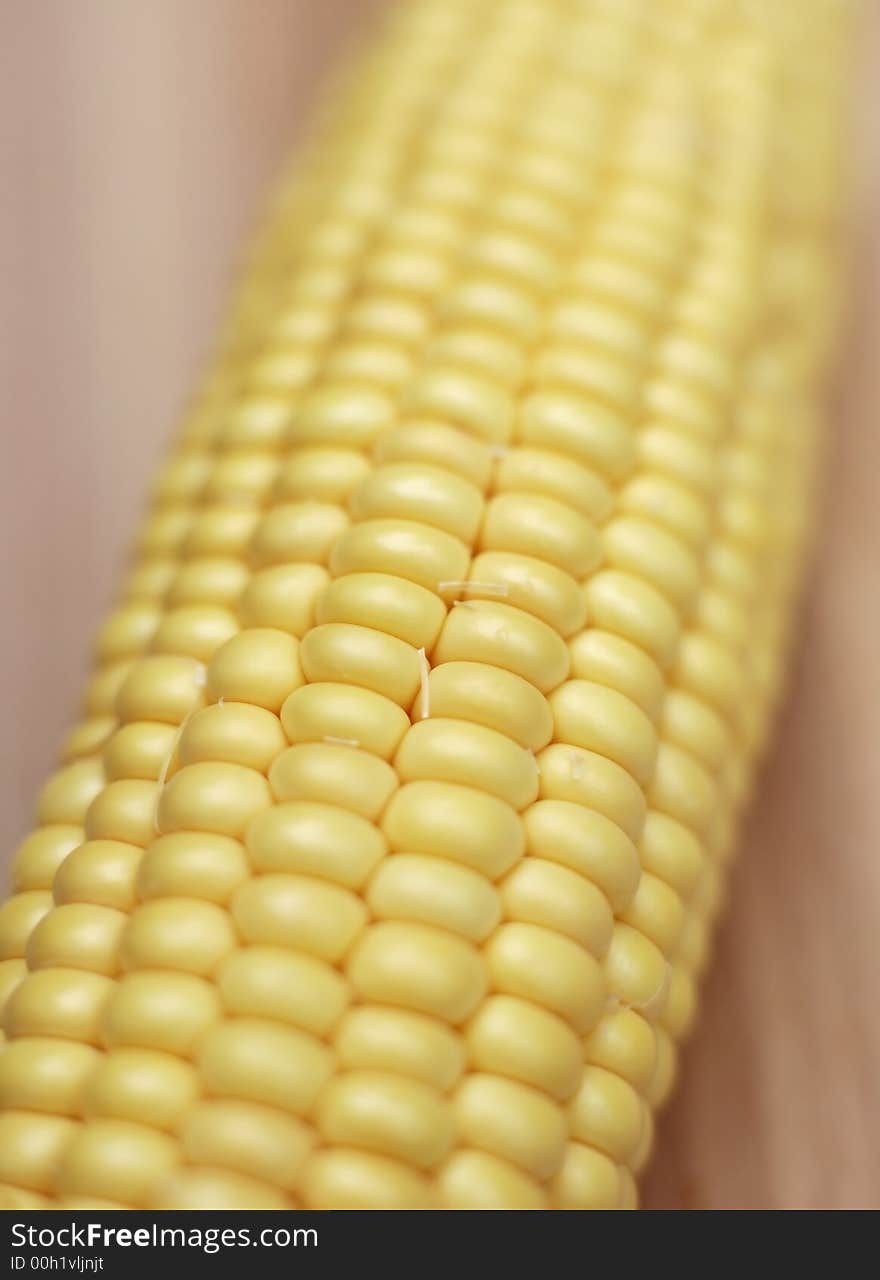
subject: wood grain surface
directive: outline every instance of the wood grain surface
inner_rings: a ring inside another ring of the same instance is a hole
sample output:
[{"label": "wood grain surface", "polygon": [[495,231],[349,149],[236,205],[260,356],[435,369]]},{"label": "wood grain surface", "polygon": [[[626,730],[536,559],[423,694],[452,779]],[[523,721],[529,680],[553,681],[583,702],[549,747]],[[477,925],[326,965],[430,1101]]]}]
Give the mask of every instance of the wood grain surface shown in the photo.
[{"label": "wood grain surface", "polygon": [[[30,822],[34,796],[76,707],[94,629],[110,602],[152,473],[199,367],[245,229],[325,63],[369,7],[354,0],[125,0],[44,0],[39,5],[2,0],[5,62],[0,78],[0,382],[4,391],[0,472],[0,832],[5,856]],[[831,422],[825,507],[798,638],[790,693],[747,832],[696,1033],[686,1048],[677,1095],[660,1123],[658,1150],[644,1186],[646,1208],[880,1208],[880,555],[880,132],[880,13],[871,4],[864,34],[858,133],[859,179],[853,230],[854,290],[848,340]]]}]

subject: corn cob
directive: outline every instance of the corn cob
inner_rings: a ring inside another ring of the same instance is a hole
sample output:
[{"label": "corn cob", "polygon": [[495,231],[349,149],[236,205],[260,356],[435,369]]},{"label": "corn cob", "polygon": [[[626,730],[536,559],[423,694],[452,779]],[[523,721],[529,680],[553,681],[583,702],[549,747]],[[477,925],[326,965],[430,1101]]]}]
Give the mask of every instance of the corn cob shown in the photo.
[{"label": "corn cob", "polygon": [[821,394],[835,309],[836,125],[846,21],[832,0],[758,5],[719,0],[420,0],[403,7],[275,202],[204,392],[163,477],[123,605],[104,627],[86,711],[15,862],[15,895],[0,910],[5,1049],[0,1056],[0,1202],[15,1207],[630,1208],[693,1007],[734,838],[777,695],[808,520]]}]

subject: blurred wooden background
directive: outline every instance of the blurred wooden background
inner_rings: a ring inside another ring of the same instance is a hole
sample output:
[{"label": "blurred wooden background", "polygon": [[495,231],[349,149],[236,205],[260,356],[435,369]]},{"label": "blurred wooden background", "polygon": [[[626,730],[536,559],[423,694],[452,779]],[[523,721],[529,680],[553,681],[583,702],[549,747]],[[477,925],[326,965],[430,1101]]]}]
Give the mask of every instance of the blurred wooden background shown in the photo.
[{"label": "blurred wooden background", "polygon": [[[3,391],[2,464],[0,468],[0,861],[27,827],[35,793],[74,711],[95,626],[106,610],[153,471],[200,365],[244,233],[325,63],[370,8],[363,0],[45,0],[39,4],[0,0],[4,32],[0,97],[0,381]],[[880,1207],[880,751],[880,431],[880,138],[870,121],[880,110],[880,14],[872,3],[865,34],[859,136],[860,171],[853,324],[832,431],[830,474],[814,579],[801,623],[796,675],[778,743],[747,836],[697,1033],[688,1047],[679,1092],[660,1126],[658,1152],[645,1186],[647,1208]]]}]

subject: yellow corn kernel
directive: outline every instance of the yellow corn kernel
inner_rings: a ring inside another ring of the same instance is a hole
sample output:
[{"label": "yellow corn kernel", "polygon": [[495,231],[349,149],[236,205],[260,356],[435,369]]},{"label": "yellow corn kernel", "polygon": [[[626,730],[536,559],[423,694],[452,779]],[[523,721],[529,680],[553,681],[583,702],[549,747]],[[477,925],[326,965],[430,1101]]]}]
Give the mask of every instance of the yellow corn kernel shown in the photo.
[{"label": "yellow corn kernel", "polygon": [[347,1006],[349,994],[345,981],[332,966],[314,957],[279,947],[250,946],[232,952],[220,963],[216,978],[223,1005],[228,1013],[278,1019],[319,1035],[325,1035],[337,1021]]},{"label": "yellow corn kernel", "polygon": [[621,765],[638,781],[644,783],[651,778],[656,763],[657,743],[655,730],[639,707],[615,690],[586,680],[570,679],[552,694],[550,701],[557,738],[574,746],[597,752]]},{"label": "yellow corn kernel", "polygon": [[311,1209],[423,1209],[435,1207],[428,1181],[405,1164],[375,1154],[342,1147],[333,1147],[317,1153],[309,1163],[301,1186],[305,1204]]},{"label": "yellow corn kernel", "polygon": [[590,1065],[586,1070],[577,1093],[571,1104],[570,1123],[573,1137],[603,1151],[617,1161],[624,1161],[631,1156],[641,1138],[643,1123],[642,1102],[633,1086],[611,1072]]},{"label": "yellow corn kernel", "polygon": [[100,1045],[103,1032],[103,1013],[114,989],[112,981],[104,975],[58,966],[27,974],[12,988],[4,1012],[4,1030],[11,1040],[26,1036],[57,1036],[77,1042]]},{"label": "yellow corn kernel", "polygon": [[18,848],[13,865],[13,885],[17,892],[48,889],[52,886],[55,873],[69,858],[70,853],[82,842],[82,832],[80,827],[72,825],[50,824],[31,833]]},{"label": "yellow corn kernel", "polygon": [[449,1159],[437,1174],[443,1206],[452,1209],[542,1210],[547,1208],[547,1198],[539,1184],[519,1171],[505,1159],[500,1159],[481,1150],[461,1148]]},{"label": "yellow corn kernel", "polygon": [[100,1024],[101,1038],[108,1047],[127,1046],[159,1050],[188,1056],[204,1032],[220,1015],[220,1001],[212,985],[195,975],[144,971],[126,975],[106,994],[106,1004]]},{"label": "yellow corn kernel", "polygon": [[331,555],[330,568],[334,577],[365,572],[387,574],[399,577],[430,590],[440,581],[461,579],[468,566],[468,549],[460,539],[428,525],[412,520],[375,518],[354,525],[336,543]]},{"label": "yellow corn kernel", "polygon": [[39,1115],[24,1111],[4,1108],[0,1121],[0,1180],[26,1192],[51,1193],[59,1160],[78,1127],[73,1120],[54,1115]]},{"label": "yellow corn kernel", "polygon": [[637,576],[609,568],[595,575],[585,587],[588,614],[596,626],[621,636],[656,659],[660,667],[666,667],[676,652],[680,630],[675,611],[660,592]]},{"label": "yellow corn kernel", "polygon": [[23,958],[14,958],[0,962],[0,1003],[5,1008],[7,1002],[13,991],[19,984],[27,971],[25,962]]},{"label": "yellow corn kernel", "polygon": [[395,463],[381,466],[368,475],[355,491],[350,502],[353,517],[361,521],[376,517],[393,517],[421,521],[455,536],[470,544],[476,535],[482,515],[482,495],[477,487],[448,471],[421,463]]},{"label": "yellow corn kernel", "polygon": [[163,897],[139,906],[131,916],[119,947],[121,964],[127,969],[168,969],[208,977],[213,973],[224,956],[235,946],[236,937],[227,913],[219,905],[185,897]]},{"label": "yellow corn kernel", "polygon": [[407,854],[399,854],[381,861],[366,891],[366,902],[376,918],[410,920],[435,925],[479,942],[488,937],[498,925],[500,906],[497,892],[483,876],[448,860]]},{"label": "yellow corn kernel", "polygon": [[536,1089],[509,1079],[472,1072],[467,1075],[456,1092],[453,1101],[458,1129],[465,1144],[505,1160],[541,1181],[553,1174],[560,1164],[565,1143],[565,1126],[558,1111],[546,1096]]},{"label": "yellow corn kernel", "polygon": [[201,662],[208,662],[217,650],[238,631],[237,618],[229,610],[212,604],[201,603],[182,606],[169,610],[160,621],[152,640],[152,648],[157,653],[186,654]]},{"label": "yellow corn kernel", "polygon": [[53,777],[41,791],[37,808],[38,819],[42,825],[58,824],[69,825],[81,823],[92,801],[99,795],[104,782],[103,771],[99,762],[91,760],[72,763]]},{"label": "yellow corn kernel", "polygon": [[564,638],[579,630],[583,625],[586,614],[586,604],[578,583],[568,574],[553,565],[530,556],[508,552],[490,551],[474,557],[466,590],[468,596],[503,595],[509,604],[534,616]]},{"label": "yellow corn kernel", "polygon": [[[226,903],[234,891],[248,877],[249,869],[244,850],[240,842],[227,836],[206,833],[178,832],[154,840],[138,864],[136,881],[138,897],[142,900],[157,898],[186,898],[206,902]],[[93,856],[76,880],[85,882],[94,862]],[[62,885],[67,887],[70,862],[65,863]],[[76,852],[77,859],[81,859],[90,846],[86,845]],[[119,850],[128,846],[114,846]],[[56,881],[56,895],[59,887]]]},{"label": "yellow corn kernel", "polygon": [[531,685],[519,676],[483,663],[447,662],[433,669],[428,676],[427,687],[420,694],[413,709],[415,719],[424,719],[428,717],[468,720],[496,730],[533,752],[547,744],[553,733],[552,717],[545,698]]},{"label": "yellow corn kernel", "polygon": [[250,819],[271,803],[271,791],[266,778],[254,769],[240,765],[212,761],[190,764],[180,769],[160,790],[156,823],[160,832],[171,833],[178,831],[206,831],[232,837],[241,836]]},{"label": "yellow corn kernel", "polygon": [[452,1030],[436,1020],[421,1013],[376,1005],[354,1007],[347,1012],[339,1025],[335,1039],[335,1046],[342,1065],[347,1068],[380,1070],[420,1080],[444,1092],[453,1086],[464,1071],[465,1057],[461,1041]]},{"label": "yellow corn kernel", "polygon": [[340,806],[373,822],[381,813],[397,786],[397,776],[388,763],[358,748],[353,740],[342,744],[331,742],[301,744],[288,748],[277,757],[270,770],[269,780],[273,794],[278,801],[311,801]]},{"label": "yellow corn kernel", "polygon": [[591,522],[555,498],[526,493],[497,495],[488,504],[480,538],[480,550],[491,551],[521,552],[555,565],[576,578],[581,578],[596,565],[601,557],[599,540]]},{"label": "yellow corn kernel", "polygon": [[448,367],[438,366],[427,370],[414,379],[407,395],[406,407],[413,415],[429,418],[436,418],[492,443],[505,443],[512,429],[513,401],[508,392],[491,381],[468,371]]},{"label": "yellow corn kernel", "polygon": [[213,698],[256,705],[277,713],[292,690],[302,683],[299,654],[296,642],[290,635],[274,629],[254,628],[232,638],[215,654],[207,669],[207,687]]},{"label": "yellow corn kernel", "polygon": [[557,934],[574,939],[596,957],[603,956],[610,942],[613,925],[613,914],[606,896],[593,882],[566,867],[542,858],[526,857],[520,861],[501,883],[501,905],[506,918],[546,927]]},{"label": "yellow corn kernel", "polygon": [[623,694],[643,710],[651,721],[656,722],[666,703],[666,692],[660,668],[643,650],[623,637],[596,627],[590,627],[580,632],[570,643],[571,673],[574,677],[602,685]]},{"label": "yellow corn kernel", "polygon": [[441,601],[429,590],[397,577],[374,572],[358,572],[337,577],[317,598],[315,620],[319,623],[339,622],[370,626],[404,642],[416,650],[432,648],[445,618],[445,610]]},{"label": "yellow corn kernel", "polygon": [[600,753],[561,743],[554,743],[541,752],[538,761],[540,776],[539,792],[542,799],[569,802],[607,817],[632,838],[636,838],[643,825],[645,813],[645,797],[636,779],[623,767]]},{"label": "yellow corn kernel", "polygon": [[408,420],[385,433],[375,442],[375,458],[379,463],[386,464],[403,460],[440,468],[462,477],[482,491],[488,486],[493,464],[493,453],[488,445],[469,436],[459,429],[444,421]]},{"label": "yellow corn kernel", "polygon": [[192,658],[164,655],[145,658],[129,672],[116,697],[116,714],[121,722],[157,721],[177,726],[200,704],[204,679],[204,669],[201,663]]},{"label": "yellow corn kernel", "polygon": [[563,391],[542,390],[534,393],[523,402],[521,413],[522,443],[548,448],[573,457],[577,461],[596,469],[611,480],[618,480],[628,472],[633,462],[633,438],[623,416],[596,401],[588,402],[577,396]]},{"label": "yellow corn kernel", "polygon": [[197,1073],[191,1065],[172,1053],[134,1048],[118,1048],[105,1056],[89,1075],[81,1101],[83,1114],[87,1117],[98,1116],[132,1121],[165,1131],[173,1131],[199,1098],[200,1088]]},{"label": "yellow corn kernel", "polygon": [[591,1032],[585,1043],[585,1056],[588,1063],[605,1068],[626,1080],[642,1092],[653,1078],[657,1057],[657,1036],[651,1024],[644,1015],[633,1010],[621,1007],[605,1014]]},{"label": "yellow corn kernel", "polygon": [[174,726],[157,722],[133,722],[117,730],[108,741],[103,753],[104,766],[107,779],[111,781],[130,779],[158,780],[174,750],[179,732]]},{"label": "yellow corn kernel", "polygon": [[0,909],[0,937],[2,937],[2,949],[0,949],[0,960],[6,960],[24,955],[28,940],[34,930],[52,906],[52,895],[44,890],[34,890],[29,892],[20,893],[6,901]]},{"label": "yellow corn kernel", "polygon": [[493,994],[486,999],[467,1028],[467,1041],[472,1063],[477,1069],[508,1075],[539,1088],[542,1092],[560,1100],[568,1097],[576,1086],[582,1067],[582,1055],[579,1041],[573,1030],[558,1016],[530,1000],[508,995]]},{"label": "yellow corn kernel", "polygon": [[257,817],[248,829],[246,843],[253,868],[259,872],[289,872],[320,876],[352,889],[360,888],[385,852],[385,842],[374,826],[360,816],[332,806],[303,801],[295,801],[273,807]]},{"label": "yellow corn kernel", "polygon": [[398,1074],[361,1071],[351,1071],[333,1081],[323,1092],[316,1111],[316,1124],[325,1142],[375,1150],[420,1168],[428,1169],[437,1164],[449,1150],[454,1140],[454,1126],[450,1106],[437,1092],[424,1083],[403,1079]]},{"label": "yellow corn kernel", "polygon": [[244,766],[264,773],[287,743],[278,718],[263,708],[243,703],[230,702],[206,707],[196,713],[186,722],[176,746],[177,760],[180,766],[205,762],[215,762]]},{"label": "yellow corn kernel", "polygon": [[88,1045],[62,1040],[29,1037],[16,1040],[6,1046],[0,1058],[0,1104],[5,1108],[27,1110],[78,1117],[82,1110],[84,1086],[100,1059],[97,1051]]},{"label": "yellow corn kernel", "polygon": [[250,546],[250,556],[255,566],[262,567],[301,561],[308,563],[325,564],[337,540],[348,526],[348,518],[337,506],[314,502],[284,504],[276,507],[261,520]]},{"label": "yellow corn kernel", "polygon": [[419,924],[384,921],[368,928],[352,953],[346,969],[350,980],[362,999],[381,1004],[399,1005],[428,1013],[453,1024],[461,1022],[478,1004],[485,994],[487,977],[481,957],[472,945],[444,931]]},{"label": "yellow corn kernel", "polygon": [[546,692],[561,683],[568,673],[568,653],[561,637],[546,624],[520,610],[505,604],[482,600],[465,601],[450,612],[431,657],[433,665],[454,661],[485,661],[519,675],[542,692]]},{"label": "yellow corn kernel", "polygon": [[366,923],[367,913],[363,903],[351,892],[313,878],[293,875],[263,875],[248,882],[237,891],[230,904],[232,918],[241,935],[248,941],[264,945],[289,945],[335,963],[345,954]]},{"label": "yellow corn kernel", "polygon": [[288,632],[295,637],[301,637],[312,625],[316,600],[327,583],[327,572],[318,565],[296,564],[271,567],[260,571],[245,579],[246,584],[239,597],[239,610],[242,622],[248,628],[261,628]]},{"label": "yellow corn kernel", "polygon": [[387,760],[393,756],[409,724],[409,719],[403,710],[388,697],[358,686],[325,681],[302,686],[291,694],[282,707],[281,719],[289,743],[334,740],[359,746],[368,752]]},{"label": "yellow corn kernel", "polygon": [[288,1192],[296,1186],[312,1146],[312,1136],[302,1122],[271,1107],[249,1102],[208,1100],[197,1103],[187,1114],[179,1129],[182,1152],[194,1166],[213,1166],[252,1178]]},{"label": "yellow corn kernel", "polygon": [[536,798],[538,790],[537,770],[531,754],[494,729],[464,721],[431,717],[414,723],[407,732],[395,757],[394,764],[402,783],[428,779],[475,786],[514,806],[522,807]]},{"label": "yellow corn kernel", "polygon": [[500,876],[521,857],[526,843],[522,827],[514,810],[495,796],[468,786],[429,780],[406,783],[393,797],[383,815],[382,828],[392,848],[448,858],[474,868],[493,880]]},{"label": "yellow corn kernel", "polygon": [[419,663],[417,650],[395,638],[369,628],[342,623],[332,623],[314,627],[303,642],[301,652],[304,671],[310,682],[333,681],[345,676],[344,682],[371,688],[403,706],[411,705],[419,683]]},{"label": "yellow corn kernel", "polygon": [[26,956],[29,970],[33,971],[61,966],[80,968],[112,977],[118,972],[120,961],[120,944],[127,917],[121,912],[101,905],[72,903],[57,907],[33,927],[27,943]]},{"label": "yellow corn kernel", "polygon": [[572,1141],[567,1145],[562,1166],[551,1183],[551,1192],[555,1206],[561,1209],[580,1210],[615,1209],[619,1207],[622,1192],[619,1168],[609,1156],[593,1147],[579,1141]]},{"label": "yellow corn kernel", "polygon": [[286,1194],[263,1182],[225,1170],[177,1168],[161,1180],[151,1199],[151,1208],[161,1210],[173,1209],[180,1210],[242,1210],[246,1209],[283,1210],[290,1208]]},{"label": "yellow corn kernel", "polygon": [[302,1116],[311,1109],[332,1069],[332,1057],[329,1050],[312,1036],[296,1028],[283,1026],[274,1021],[243,1017],[225,1020],[211,1028],[200,1041],[195,1061],[196,1068],[207,1094],[251,1100]]}]

